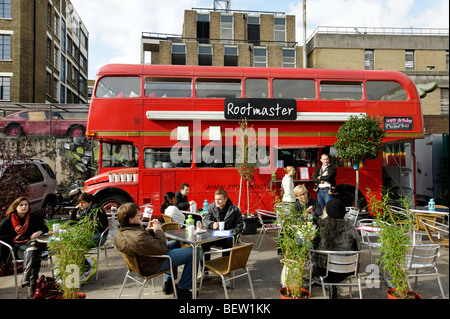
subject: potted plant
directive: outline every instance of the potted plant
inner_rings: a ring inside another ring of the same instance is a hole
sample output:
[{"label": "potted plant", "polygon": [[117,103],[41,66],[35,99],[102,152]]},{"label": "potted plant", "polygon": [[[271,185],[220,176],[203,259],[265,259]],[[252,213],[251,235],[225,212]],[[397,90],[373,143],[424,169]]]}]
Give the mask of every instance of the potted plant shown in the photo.
[{"label": "potted plant", "polygon": [[412,214],[410,213],[411,201],[408,197],[400,197],[400,205],[404,210],[400,215],[389,208],[390,199],[389,195],[389,191],[383,195],[381,201],[374,198],[373,194],[369,192],[369,197],[371,197],[371,209],[375,216],[377,226],[380,230],[379,232],[381,245],[379,249],[381,256],[377,261],[388,276],[392,288],[387,291],[389,299],[422,299],[419,295],[408,290],[407,276],[408,272],[407,267],[407,256],[410,250],[411,240],[410,235],[414,220]]},{"label": "potted plant", "polygon": [[278,247],[280,252],[283,257],[281,261],[284,265],[284,277],[285,287],[281,288],[280,292],[281,298],[286,299],[290,298],[301,299],[309,299],[310,292],[303,288],[304,282],[304,278],[308,270],[307,264],[309,257],[309,251],[313,240],[317,232],[315,225],[308,218],[308,214],[304,212],[294,212],[293,205],[289,209],[283,208],[279,208],[279,222],[282,226],[279,238]]},{"label": "potted plant", "polygon": [[72,224],[65,224],[63,229],[57,234],[55,239],[50,241],[48,245],[52,253],[56,258],[54,265],[56,272],[62,281],[61,286],[64,293],[64,299],[75,299],[79,298],[80,280],[80,275],[84,270],[85,253],[93,246],[93,237],[96,224],[96,218],[90,218],[87,216],[76,223]]}]

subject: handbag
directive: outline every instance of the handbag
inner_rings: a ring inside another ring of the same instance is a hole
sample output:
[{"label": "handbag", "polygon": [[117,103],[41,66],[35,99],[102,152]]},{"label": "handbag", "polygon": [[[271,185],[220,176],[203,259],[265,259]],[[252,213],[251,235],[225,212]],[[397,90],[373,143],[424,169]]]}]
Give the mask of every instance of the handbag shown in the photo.
[{"label": "handbag", "polygon": [[35,291],[34,295],[34,299],[58,299],[62,298],[63,294],[63,293],[60,287],[60,283],[59,285],[54,278],[45,276],[46,275],[42,275],[38,280],[37,282]]}]

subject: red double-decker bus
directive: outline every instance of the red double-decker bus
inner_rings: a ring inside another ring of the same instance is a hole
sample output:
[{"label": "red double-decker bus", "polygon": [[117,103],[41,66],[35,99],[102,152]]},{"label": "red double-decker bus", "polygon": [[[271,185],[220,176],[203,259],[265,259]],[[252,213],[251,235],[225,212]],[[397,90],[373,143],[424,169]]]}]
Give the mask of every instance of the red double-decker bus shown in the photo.
[{"label": "red double-decker bus", "polygon": [[[281,180],[285,173],[283,167],[291,165],[298,169],[294,184],[305,183],[314,199],[312,176],[322,153],[330,154],[331,162],[337,166],[337,191],[348,207],[354,205],[355,171],[345,160],[339,158],[332,146],[339,128],[350,116],[381,116],[386,133],[384,154],[375,160],[368,160],[360,170],[360,206],[365,207],[367,188],[380,195],[383,186],[394,187],[409,195],[413,195],[414,181],[413,139],[423,137],[423,122],[419,96],[414,83],[403,73],[392,71],[222,67],[147,65],[105,65],[98,72],[89,112],[86,136],[100,142],[99,161],[99,174],[85,182],[85,191],[94,194],[96,202],[105,205],[113,203],[117,205],[130,201],[140,205],[153,204],[157,217],[166,191],[177,192],[182,183],[190,184],[189,200],[195,200],[200,207],[206,198],[210,204],[214,199],[214,191],[219,188],[225,189],[233,203],[241,206],[242,213],[253,212],[258,208],[272,210],[275,195],[279,195]],[[235,136],[243,118],[247,118],[248,128],[256,131],[258,148],[255,173],[249,184],[250,204],[247,208],[247,189],[236,169],[237,140]],[[137,180],[123,178],[125,173],[136,173]]]}]

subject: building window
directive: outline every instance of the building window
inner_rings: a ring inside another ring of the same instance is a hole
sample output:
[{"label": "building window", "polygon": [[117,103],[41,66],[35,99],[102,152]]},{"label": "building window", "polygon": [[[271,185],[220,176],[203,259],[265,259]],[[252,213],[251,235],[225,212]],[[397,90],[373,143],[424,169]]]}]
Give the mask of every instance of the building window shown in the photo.
[{"label": "building window", "polygon": [[11,36],[9,35],[0,35],[0,60],[11,60]]},{"label": "building window", "polygon": [[55,12],[54,21],[54,32],[55,36],[59,39],[59,19],[60,19],[58,15]]},{"label": "building window", "polygon": [[365,50],[365,70],[374,70],[374,50]]},{"label": "building window", "polygon": [[177,45],[173,44],[172,47],[172,64],[175,65],[186,65],[186,46],[184,45]]},{"label": "building window", "polygon": [[11,0],[0,0],[0,18],[6,19],[10,19],[12,17],[11,14]]},{"label": "building window", "polygon": [[231,15],[221,15],[221,35],[222,43],[227,44],[232,44],[233,42],[233,16]]},{"label": "building window", "polygon": [[59,50],[57,46],[55,46],[54,49],[54,68],[57,69],[59,68],[59,64],[58,66],[59,60]]},{"label": "building window", "polygon": [[286,19],[284,18],[274,18],[274,39],[277,45],[286,45],[285,40],[286,42]]},{"label": "building window", "polygon": [[238,48],[234,46],[225,46],[224,49],[224,66],[238,66]]},{"label": "building window", "polygon": [[197,17],[197,35],[198,43],[209,43],[210,33],[210,29],[209,14],[198,14]]},{"label": "building window", "polygon": [[60,86],[60,101],[58,102],[62,103],[66,103],[66,96],[65,87],[62,83]]},{"label": "building window", "polygon": [[56,101],[58,98],[58,80],[59,79],[55,78],[53,80],[53,97]]},{"label": "building window", "polygon": [[254,48],[254,66],[257,67],[267,67],[267,49],[265,48]]},{"label": "building window", "polygon": [[413,70],[415,69],[414,62],[414,51],[412,50],[406,50],[405,53],[405,70]]},{"label": "building window", "polygon": [[441,111],[442,115],[448,115],[449,113],[449,89],[447,88],[442,88],[440,89],[441,93]]},{"label": "building window", "polygon": [[46,93],[49,97],[50,96],[51,82],[51,75],[52,74],[48,73],[46,75]]},{"label": "building window", "polygon": [[10,83],[10,78],[8,77],[0,77],[0,100],[5,101],[9,101],[10,99],[10,88],[11,90]]},{"label": "building window", "polygon": [[52,5],[49,3],[48,2],[47,9],[47,26],[50,28],[48,29],[52,29]]},{"label": "building window", "polygon": [[212,64],[212,46],[208,45],[199,45],[198,48],[198,65],[202,65],[211,66]]},{"label": "building window", "polygon": [[247,24],[249,25],[247,26],[248,32],[248,42],[255,45],[259,45],[260,43],[260,18],[258,17],[254,17],[250,16],[249,15]]},{"label": "building window", "polygon": [[285,68],[295,68],[296,64],[295,60],[296,52],[295,54],[295,49],[291,48],[283,48],[282,51],[282,67]]}]

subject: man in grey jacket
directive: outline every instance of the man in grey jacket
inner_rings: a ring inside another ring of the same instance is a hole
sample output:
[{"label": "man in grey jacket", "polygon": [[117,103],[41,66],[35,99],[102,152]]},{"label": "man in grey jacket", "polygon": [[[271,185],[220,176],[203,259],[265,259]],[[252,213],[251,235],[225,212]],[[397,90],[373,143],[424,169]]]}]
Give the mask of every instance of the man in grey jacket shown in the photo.
[{"label": "man in grey jacket", "polygon": [[[233,245],[233,238],[242,232],[243,228],[243,221],[241,212],[239,208],[233,204],[231,200],[229,199],[226,191],[222,189],[218,189],[215,193],[215,199],[214,203],[210,204],[208,208],[208,211],[203,219],[203,224],[206,228],[215,230],[219,229],[219,222],[224,222],[225,225],[224,230],[232,230],[231,237],[222,239],[222,240],[204,244],[202,246],[204,252],[209,251],[211,246],[218,246],[224,248],[231,248]],[[205,260],[209,260],[210,254],[205,255]],[[225,253],[222,255],[227,255],[230,253]]]}]

